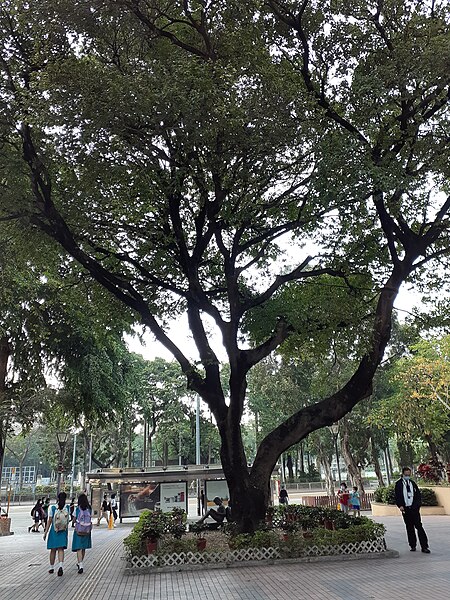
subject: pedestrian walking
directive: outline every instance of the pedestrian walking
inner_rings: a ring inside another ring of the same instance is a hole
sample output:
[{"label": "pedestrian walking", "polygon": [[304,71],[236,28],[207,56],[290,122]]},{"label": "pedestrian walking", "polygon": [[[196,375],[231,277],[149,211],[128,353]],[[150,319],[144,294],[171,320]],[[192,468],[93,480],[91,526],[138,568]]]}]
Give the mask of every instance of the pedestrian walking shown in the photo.
[{"label": "pedestrian walking", "polygon": [[353,515],[354,517],[358,516],[359,518],[360,514],[360,494],[357,487],[353,485],[353,489],[350,494],[349,505],[349,509],[353,511]]},{"label": "pedestrian walking", "polygon": [[416,483],[411,480],[411,469],[408,467],[403,467],[402,472],[402,477],[395,483],[395,496],[396,504],[401,512],[406,528],[408,541],[411,551],[416,551],[417,542],[416,529],[422,552],[429,554],[430,550],[428,544],[428,539],[422,524],[420,515],[421,499],[421,493]]},{"label": "pedestrian walking", "polygon": [[75,529],[72,541],[72,551],[77,553],[77,562],[78,574],[82,574],[84,569],[84,561],[86,549],[90,549],[92,546],[91,534],[92,528],[92,511],[87,498],[86,494],[81,494],[78,499],[78,505],[75,511]]},{"label": "pedestrian walking", "polygon": [[203,489],[201,489],[200,492],[200,503],[201,515],[204,515],[205,513],[205,494]]},{"label": "pedestrian walking", "polygon": [[115,493],[112,493],[111,496],[110,504],[111,510],[113,517],[114,523],[114,527],[116,526],[115,523],[118,517],[118,515],[117,510],[118,506]]},{"label": "pedestrian walking", "polygon": [[75,527],[75,497],[72,497],[70,504],[70,520],[72,527]]},{"label": "pedestrian walking", "polygon": [[46,527],[43,540],[47,540],[47,548],[50,550],[49,567],[48,573],[54,573],[56,553],[58,553],[58,576],[63,576],[64,551],[68,545],[68,532],[70,507],[66,503],[66,495],[63,491],[58,494],[57,505],[50,508]]},{"label": "pedestrian walking", "polygon": [[109,522],[108,511],[108,505],[107,494],[104,494],[103,500],[101,506],[100,512],[97,523],[96,525],[99,526],[102,518],[105,518],[107,526]]},{"label": "pedestrian walking", "polygon": [[281,487],[279,494],[279,503],[282,504],[288,505],[289,501],[288,493],[285,487],[285,484],[282,484]]},{"label": "pedestrian walking", "polygon": [[340,487],[337,493],[338,501],[340,505],[341,511],[346,514],[348,513],[349,505],[349,500],[350,496],[348,488],[346,483],[345,482],[341,482]]},{"label": "pedestrian walking", "polygon": [[44,526],[44,531],[47,524],[49,507],[50,507],[50,498],[46,497],[45,501],[43,497],[43,500],[42,507],[44,514],[44,520],[43,518]]},{"label": "pedestrian walking", "polygon": [[40,524],[44,527],[44,511],[42,507],[41,499],[38,499],[32,509],[30,514],[33,520],[33,525],[28,528],[28,532],[38,532]]}]

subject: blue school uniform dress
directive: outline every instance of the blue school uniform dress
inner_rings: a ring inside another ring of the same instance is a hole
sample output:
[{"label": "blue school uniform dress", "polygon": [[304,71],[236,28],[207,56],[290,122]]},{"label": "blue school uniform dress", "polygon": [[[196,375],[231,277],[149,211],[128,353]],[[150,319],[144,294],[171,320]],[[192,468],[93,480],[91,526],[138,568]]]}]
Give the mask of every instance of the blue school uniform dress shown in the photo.
[{"label": "blue school uniform dress", "polygon": [[[74,552],[84,549],[84,550],[92,548],[91,539],[91,532],[89,535],[81,536],[76,532],[76,528],[74,530],[72,541],[72,551]],[[78,506],[75,513],[75,520],[77,520],[80,510]]]},{"label": "blue school uniform dress", "polygon": [[[56,532],[54,528],[54,516],[57,510],[57,506],[52,506],[49,511],[49,517],[51,517],[52,521],[47,537],[47,549],[57,549],[61,548],[66,549],[68,546],[68,528],[64,531]],[[66,505],[64,508],[68,515],[70,512],[70,506]]]},{"label": "blue school uniform dress", "polygon": [[352,492],[350,499],[351,508],[352,508],[355,510],[360,510],[360,497],[359,492]]}]

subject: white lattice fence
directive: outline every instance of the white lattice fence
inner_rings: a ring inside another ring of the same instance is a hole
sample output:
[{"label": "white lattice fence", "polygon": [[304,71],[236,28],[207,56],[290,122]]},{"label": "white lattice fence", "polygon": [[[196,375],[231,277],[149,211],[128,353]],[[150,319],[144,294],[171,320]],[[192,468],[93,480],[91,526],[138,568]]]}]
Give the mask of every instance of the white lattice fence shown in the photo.
[{"label": "white lattice fence", "polygon": [[[177,553],[162,555],[153,555],[127,558],[127,567],[135,569],[158,567],[173,567],[185,565],[215,564],[236,562],[259,561],[274,559],[278,559],[282,556],[277,548],[248,548],[221,552],[195,552]],[[319,546],[314,545],[304,547],[301,552],[300,557],[345,555],[375,553],[383,552],[386,548],[384,537],[374,540],[348,544]]]},{"label": "white lattice fence", "polygon": [[372,540],[358,542],[339,545],[309,546],[303,549],[302,554],[304,556],[326,556],[359,554],[376,553],[382,552],[386,550],[386,545],[383,537]]}]

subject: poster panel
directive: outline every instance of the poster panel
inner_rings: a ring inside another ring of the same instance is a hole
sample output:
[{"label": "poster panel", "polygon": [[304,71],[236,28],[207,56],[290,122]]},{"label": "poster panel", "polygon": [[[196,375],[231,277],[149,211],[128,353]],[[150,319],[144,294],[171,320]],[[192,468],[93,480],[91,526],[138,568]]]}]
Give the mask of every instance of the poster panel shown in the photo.
[{"label": "poster panel", "polygon": [[174,508],[181,508],[187,512],[188,508],[187,482],[164,483],[160,484],[160,507],[163,512],[169,512]]},{"label": "poster panel", "polygon": [[124,484],[121,486],[120,499],[120,517],[122,518],[139,516],[142,511],[146,509],[153,510],[160,508],[160,484],[156,483],[135,483],[133,484]]},{"label": "poster panel", "polygon": [[205,480],[205,495],[206,505],[209,507],[215,507],[213,500],[216,496],[222,498],[223,503],[226,507],[229,502],[229,491],[228,486],[226,480]]}]

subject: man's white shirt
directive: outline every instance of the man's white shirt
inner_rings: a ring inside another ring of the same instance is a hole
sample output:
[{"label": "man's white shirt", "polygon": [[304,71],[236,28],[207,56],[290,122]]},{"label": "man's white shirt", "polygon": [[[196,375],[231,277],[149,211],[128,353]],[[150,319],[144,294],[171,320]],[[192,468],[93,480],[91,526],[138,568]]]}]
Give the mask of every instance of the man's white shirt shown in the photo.
[{"label": "man's white shirt", "polygon": [[[414,491],[413,486],[411,481],[407,482],[404,478],[403,481],[403,492],[405,503],[405,507],[409,507],[412,506],[414,494]],[[410,492],[408,493],[407,487],[407,483],[409,484]]]}]

